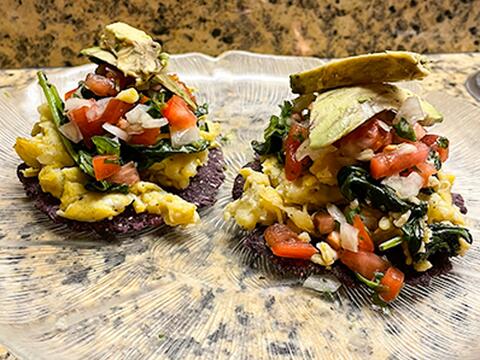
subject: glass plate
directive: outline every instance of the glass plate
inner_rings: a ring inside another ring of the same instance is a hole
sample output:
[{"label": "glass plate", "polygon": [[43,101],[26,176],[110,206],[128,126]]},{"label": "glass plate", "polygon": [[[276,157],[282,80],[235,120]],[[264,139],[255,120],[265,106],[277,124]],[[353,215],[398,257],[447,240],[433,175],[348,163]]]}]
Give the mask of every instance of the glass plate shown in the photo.
[{"label": "glass plate", "polygon": [[[222,122],[225,133],[232,132],[233,138],[224,148],[227,164],[227,177],[216,205],[202,213],[202,222],[199,226],[182,229],[163,228],[110,242],[89,233],[71,233],[66,227],[54,225],[28,201],[14,171],[19,161],[12,148],[17,135],[27,136],[37,118],[36,107],[41,101],[40,89],[34,82],[17,91],[4,91],[0,97],[0,318],[0,341],[22,359],[177,358],[209,358],[262,359],[271,357],[317,359],[425,359],[478,358],[480,347],[477,339],[480,334],[480,258],[478,241],[463,259],[453,259],[453,269],[449,274],[435,278],[429,287],[406,287],[387,315],[374,310],[366,289],[342,290],[330,300],[301,287],[295,279],[276,276],[265,261],[251,253],[241,244],[244,233],[231,223],[225,225],[221,211],[229,201],[232,182],[238,169],[252,158],[249,141],[260,138],[270,114],[278,112],[278,104],[290,97],[288,74],[319,65],[320,59],[256,55],[243,52],[228,52],[217,58],[196,54],[172,56],[171,67],[189,84],[198,88],[200,101],[209,101],[211,112],[210,118]],[[480,209],[480,111],[470,104],[439,92],[424,95],[447,116],[437,130],[450,138],[452,146],[448,169],[457,175],[456,190],[466,198],[472,232],[478,240]],[[49,71],[49,78],[63,92],[72,88],[93,67],[89,66]],[[423,91],[418,84],[410,85],[417,91]]]}]

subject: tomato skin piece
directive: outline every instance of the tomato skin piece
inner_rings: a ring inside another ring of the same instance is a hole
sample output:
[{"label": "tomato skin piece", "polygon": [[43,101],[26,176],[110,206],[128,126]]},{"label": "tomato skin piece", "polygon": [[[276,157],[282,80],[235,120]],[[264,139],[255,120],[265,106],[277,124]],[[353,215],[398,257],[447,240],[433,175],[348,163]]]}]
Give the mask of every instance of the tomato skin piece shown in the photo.
[{"label": "tomato skin piece", "polygon": [[358,155],[362,150],[370,149],[375,152],[387,145],[391,144],[393,136],[392,133],[383,128],[380,124],[380,120],[374,117],[359,127],[352,132],[341,139],[336,144],[344,155],[351,156]]},{"label": "tomato skin piece", "polygon": [[65,101],[71,98],[73,95],[78,89],[79,88],[75,88],[69,91],[64,94],[64,99]]},{"label": "tomato skin piece", "polygon": [[115,87],[115,83],[110,79],[101,75],[97,74],[89,73],[86,78],[85,82],[85,86],[96,95],[103,97],[111,96],[115,96],[118,92]]},{"label": "tomato skin piece", "polygon": [[[114,155],[98,155],[93,157],[92,162],[96,180],[100,181],[110,177],[119,171],[121,167],[118,161],[118,156]],[[118,163],[111,163],[116,162]]]},{"label": "tomato skin piece", "polygon": [[353,252],[345,250],[340,255],[340,261],[351,270],[359,273],[366,278],[370,280],[374,278],[376,272],[384,272],[390,267],[390,263],[379,256],[372,252],[363,251]]},{"label": "tomato skin piece", "polygon": [[424,181],[423,186],[424,187],[428,186],[430,176],[437,173],[438,171],[433,164],[431,164],[426,162],[416,165],[416,170],[418,174],[420,174]]},{"label": "tomato skin piece", "polygon": [[91,137],[97,135],[101,135],[105,132],[102,127],[103,122],[96,120],[91,122],[87,115],[89,109],[88,105],[74,109],[70,110],[67,114],[70,120],[76,123],[80,130],[84,139],[84,141],[87,146],[91,146]]},{"label": "tomato skin piece", "polygon": [[190,128],[196,126],[197,120],[196,116],[188,106],[186,102],[180,97],[174,94],[167,102],[164,109],[162,111],[163,116],[165,116],[169,122],[171,130],[174,131],[182,130]]},{"label": "tomato skin piece", "polygon": [[396,268],[392,266],[392,267],[388,268],[380,282],[385,288],[379,292],[379,296],[386,302],[392,301],[397,297],[401,290],[403,286],[405,276],[403,272]]},{"label": "tomato skin piece", "polygon": [[400,149],[398,149],[391,151],[384,151],[375,155],[370,162],[370,172],[373,178],[377,179],[396,174],[404,170],[425,162],[429,154],[430,149],[424,143],[419,142],[410,144],[416,147],[416,150],[411,152],[406,152]]},{"label": "tomato skin piece", "polygon": [[336,227],[336,226],[335,222],[333,218],[330,214],[322,212],[318,212],[314,215],[313,220],[313,222],[315,227],[320,234],[328,234],[334,231]]},{"label": "tomato skin piece", "polygon": [[281,224],[275,224],[270,226],[265,230],[264,235],[265,240],[274,255],[282,257],[307,260],[313,255],[319,252],[312,244],[301,241],[297,234],[285,225]]},{"label": "tomato skin piece", "polygon": [[373,252],[374,250],[374,244],[361,219],[360,214],[359,216],[358,214],[354,216],[353,221],[353,225],[358,231],[359,229],[358,238],[359,242],[358,243],[358,249],[362,251]]},{"label": "tomato skin piece", "polygon": [[99,121],[103,123],[107,122],[111,124],[116,124],[123,116],[126,113],[131,109],[132,109],[135,104],[130,104],[114,98],[109,100],[109,101],[104,111],[100,116]]},{"label": "tomato skin piece", "polygon": [[308,165],[310,161],[308,157],[303,159],[300,161],[297,160],[296,155],[297,150],[300,146],[304,140],[308,138],[308,129],[296,122],[293,122],[291,126],[287,137],[284,143],[285,153],[285,173],[287,180],[292,181],[296,180],[302,173],[303,171]]},{"label": "tomato skin piece", "polygon": [[438,145],[437,141],[440,136],[432,134],[429,134],[422,138],[422,142],[429,146],[431,149],[437,152],[442,163],[446,161],[448,159],[449,153],[449,147],[443,148]]},{"label": "tomato skin piece", "polygon": [[145,129],[143,133],[139,134],[132,135],[128,142],[131,144],[146,145],[153,145],[157,142],[157,138],[160,132],[160,128],[152,128],[150,129]]},{"label": "tomato skin piece", "polygon": [[314,246],[309,243],[299,242],[293,243],[287,242],[283,242],[285,243],[280,243],[276,244],[270,248],[272,252],[275,256],[288,258],[297,259],[309,260],[312,256],[318,252]]},{"label": "tomato skin piece", "polygon": [[120,184],[132,185],[140,181],[140,177],[137,169],[133,161],[121,166],[119,170],[107,179],[109,181],[113,183]]}]

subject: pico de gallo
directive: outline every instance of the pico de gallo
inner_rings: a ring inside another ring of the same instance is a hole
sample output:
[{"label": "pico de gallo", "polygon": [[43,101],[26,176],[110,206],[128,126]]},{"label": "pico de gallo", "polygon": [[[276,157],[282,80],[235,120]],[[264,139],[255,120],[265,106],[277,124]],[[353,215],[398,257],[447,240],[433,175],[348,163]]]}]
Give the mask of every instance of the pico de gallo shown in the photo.
[{"label": "pico de gallo", "polygon": [[465,227],[464,209],[456,205],[451,190],[455,177],[442,169],[449,156],[450,141],[444,136],[428,129],[443,119],[442,115],[428,102],[412,92],[391,84],[395,81],[421,79],[429,73],[426,59],[418,54],[403,52],[389,52],[358,56],[330,62],[318,68],[290,76],[292,89],[299,97],[282,105],[280,115],[271,117],[262,142],[251,143],[257,156],[256,165],[240,169],[242,191],[225,209],[226,220],[232,218],[246,230],[263,229],[263,240],[274,257],[299,260],[293,266],[311,262],[327,271],[335,267],[346,267],[355,278],[373,291],[377,300],[386,303],[395,299],[408,279],[442,265],[451,257],[464,254],[472,242],[472,236]]},{"label": "pico de gallo", "polygon": [[[41,118],[31,139],[18,138],[15,148],[28,167],[22,170],[23,175],[29,177],[37,176],[43,191],[48,192],[61,200],[59,214],[69,219],[88,222],[110,219],[133,204],[136,212],[160,213],[171,218],[165,221],[172,225],[190,223],[197,219],[196,206],[176,196],[166,196],[166,189],[185,189],[197,172],[197,168],[208,161],[209,149],[217,146],[218,124],[207,121],[208,105],[198,103],[193,90],[180,80],[178,76],[167,72],[168,55],[162,51],[161,46],[145,33],[124,23],[115,23],[104,27],[99,46],[82,50],[82,54],[86,56],[96,64],[96,68],[75,86],[60,96],[55,86],[48,82],[46,75],[38,71],[38,80],[48,103],[40,107]],[[72,189],[71,182],[80,185],[75,187],[75,196],[66,196]],[[90,199],[88,206],[79,206],[86,198]],[[156,193],[153,198],[149,195],[147,200],[146,193]],[[70,173],[75,168],[74,181]],[[90,207],[90,212],[83,211],[84,207]]]}]

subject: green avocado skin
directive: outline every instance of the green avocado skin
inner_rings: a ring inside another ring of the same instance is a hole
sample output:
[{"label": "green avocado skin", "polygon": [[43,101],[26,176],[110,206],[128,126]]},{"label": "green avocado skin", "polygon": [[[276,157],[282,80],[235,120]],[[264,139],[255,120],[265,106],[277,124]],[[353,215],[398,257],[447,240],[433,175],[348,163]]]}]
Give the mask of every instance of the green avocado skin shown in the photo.
[{"label": "green avocado skin", "polygon": [[[351,132],[378,113],[385,110],[393,110],[398,111],[401,106],[407,97],[414,96],[418,97],[411,92],[391,84],[371,84],[367,85],[346,87],[330,90],[320,94],[313,103],[310,116],[311,124],[309,139],[311,149],[318,149],[332,144]],[[426,118],[418,122],[424,125],[431,125],[436,122],[442,121],[442,116],[432,105],[421,99],[422,107],[426,114]]]},{"label": "green avocado skin", "polygon": [[429,74],[428,63],[428,59],[422,55],[410,52],[400,51],[391,51],[386,52],[356,56],[329,62],[317,68],[290,75],[290,84],[293,92],[299,94],[305,94],[324,91],[330,89],[340,87],[364,84],[405,81],[423,78]]}]

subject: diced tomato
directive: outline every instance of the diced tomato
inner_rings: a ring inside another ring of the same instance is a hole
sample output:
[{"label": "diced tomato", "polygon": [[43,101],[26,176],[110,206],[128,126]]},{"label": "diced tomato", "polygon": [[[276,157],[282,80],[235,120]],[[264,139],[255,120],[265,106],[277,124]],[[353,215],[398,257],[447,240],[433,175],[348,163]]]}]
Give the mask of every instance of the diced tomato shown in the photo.
[{"label": "diced tomato", "polygon": [[379,292],[380,297],[385,301],[389,302],[393,300],[397,297],[401,290],[403,286],[404,280],[404,276],[403,272],[398,269],[394,267],[388,268],[380,282],[385,288]]},{"label": "diced tomato", "polygon": [[114,83],[119,90],[125,89],[126,87],[135,83],[135,79],[132,77],[126,77],[123,72],[119,70],[115,67],[109,64],[100,64],[95,71],[95,73],[101,75],[114,82]]},{"label": "diced tomato", "polygon": [[141,104],[145,104],[148,100],[149,102],[150,98],[142,94],[140,97],[139,102]]},{"label": "diced tomato", "polygon": [[114,155],[97,155],[99,156],[94,156],[92,162],[96,180],[103,180],[113,175],[119,171],[121,167],[118,161],[119,161],[118,156]]},{"label": "diced tomato", "polygon": [[366,278],[370,280],[374,278],[376,272],[385,272],[391,264],[379,256],[372,252],[362,251],[355,252],[347,251],[343,251],[340,256],[340,261],[345,265],[351,270],[359,273]]},{"label": "diced tomato", "polygon": [[332,231],[332,232],[328,234],[327,239],[326,239],[328,244],[335,250],[340,250],[341,248],[341,242],[340,235],[338,231]]},{"label": "diced tomato", "polygon": [[439,137],[441,136],[432,134],[427,134],[422,140],[422,142],[429,146],[432,149],[438,153],[441,161],[442,163],[446,161],[448,159],[449,153],[449,149],[448,145],[445,147],[440,147],[438,143]]},{"label": "diced tomato", "polygon": [[413,126],[413,129],[415,133],[416,139],[416,141],[420,141],[427,133],[425,129],[419,123],[415,123]]},{"label": "diced tomato", "polygon": [[309,260],[311,256],[319,252],[312,244],[301,241],[297,234],[285,225],[281,224],[274,224],[267,228],[264,233],[265,240],[274,255],[281,257]]},{"label": "diced tomato", "polygon": [[107,122],[111,124],[116,124],[123,116],[126,113],[131,109],[132,109],[135,104],[130,104],[114,98],[111,98],[106,107],[99,120],[103,122],[101,123]]},{"label": "diced tomato", "polygon": [[420,164],[416,165],[416,171],[420,174],[424,181],[423,187],[424,185],[424,187],[428,185],[430,176],[437,173],[438,171],[433,164],[432,164],[425,162]]},{"label": "diced tomato", "polygon": [[293,122],[291,126],[287,137],[284,144],[285,152],[285,173],[287,180],[292,181],[296,180],[300,176],[303,171],[308,165],[311,160],[307,157],[298,162],[296,155],[297,150],[304,140],[308,138],[308,129],[296,122]]},{"label": "diced tomato", "polygon": [[115,87],[115,83],[110,79],[101,75],[89,73],[86,78],[85,82],[85,86],[96,95],[102,97],[115,96],[118,92]]},{"label": "diced tomato", "polygon": [[359,241],[358,246],[359,250],[363,251],[372,252],[374,251],[374,244],[359,215],[358,214],[354,216],[353,221],[353,226],[359,231],[358,235],[358,239]]},{"label": "diced tomato", "polygon": [[375,117],[373,118],[338,141],[336,144],[344,155],[351,156],[358,155],[362,150],[370,149],[375,152],[392,142],[392,134],[380,125],[380,120]]},{"label": "diced tomato", "polygon": [[174,94],[167,102],[165,107],[162,111],[163,116],[165,116],[169,122],[171,130],[176,131],[185,129],[190,128],[196,126],[197,119],[195,115],[184,100],[180,97]]},{"label": "diced tomato", "polygon": [[[430,150],[424,143],[419,142],[417,143],[406,144],[408,148],[402,144],[394,150],[390,151],[385,150],[381,153],[375,155],[372,159],[370,165],[370,171],[372,176],[377,179],[393,175],[424,162],[427,158]],[[410,146],[416,147],[410,149]]]},{"label": "diced tomato", "polygon": [[318,212],[314,215],[313,220],[313,222],[315,227],[320,234],[328,234],[334,231],[336,226],[333,217],[327,213],[322,212]]},{"label": "diced tomato", "polygon": [[113,183],[121,184],[132,185],[141,180],[134,162],[130,162],[120,167],[118,171],[107,179],[109,181]]},{"label": "diced tomato", "polygon": [[65,93],[64,97],[65,101],[71,98],[73,95],[78,89],[79,88],[75,88]]},{"label": "diced tomato", "polygon": [[160,128],[154,128],[150,129],[145,129],[143,133],[139,134],[132,135],[129,141],[129,143],[133,144],[146,145],[154,145],[157,141],[158,136],[160,132]]},{"label": "diced tomato", "polygon": [[89,146],[91,145],[91,137],[97,135],[101,135],[105,132],[102,127],[103,122],[98,120],[90,121],[87,115],[89,108],[88,106],[81,107],[70,110],[67,114],[70,120],[76,123],[80,130],[84,139],[86,145]]}]

